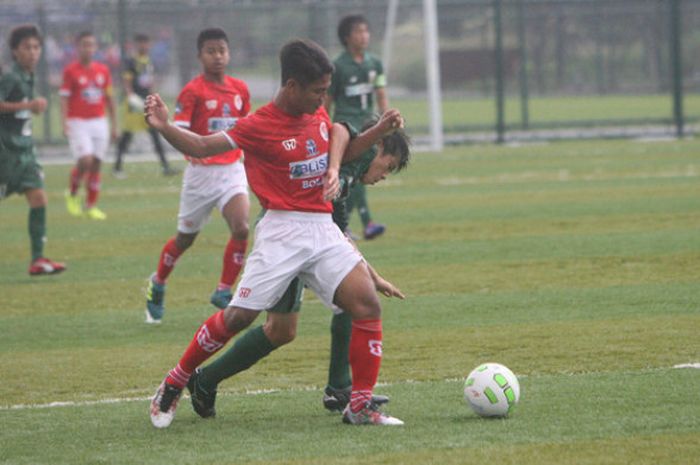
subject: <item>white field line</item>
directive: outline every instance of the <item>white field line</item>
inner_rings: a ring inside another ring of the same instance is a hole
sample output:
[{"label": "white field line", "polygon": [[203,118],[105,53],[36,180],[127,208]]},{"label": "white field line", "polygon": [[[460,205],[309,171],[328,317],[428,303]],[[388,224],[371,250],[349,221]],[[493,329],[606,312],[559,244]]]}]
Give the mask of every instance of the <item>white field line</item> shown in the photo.
[{"label": "white field line", "polygon": [[[150,400],[153,396],[134,396],[130,397],[118,397],[92,400],[78,401],[59,401],[40,404],[26,404],[0,405],[0,411],[21,410],[29,410],[55,408],[66,407],[78,407],[136,402],[145,402]],[[259,395],[284,392],[298,392],[321,391],[322,387],[312,385],[286,389],[265,389],[238,391],[219,391],[219,396],[226,396]],[[436,382],[436,380],[419,381],[408,379],[407,380],[385,383],[378,383],[376,387],[382,387],[405,384],[419,384]],[[700,369],[700,363],[687,363],[674,365],[673,369],[688,368]],[[653,368],[634,371],[635,373],[657,371],[667,369],[663,367]],[[559,373],[568,376],[594,374],[597,372],[587,372],[583,373]],[[463,378],[446,378],[441,382],[462,382]],[[526,378],[528,375],[517,374],[517,378]],[[185,394],[183,398],[189,398]]]}]

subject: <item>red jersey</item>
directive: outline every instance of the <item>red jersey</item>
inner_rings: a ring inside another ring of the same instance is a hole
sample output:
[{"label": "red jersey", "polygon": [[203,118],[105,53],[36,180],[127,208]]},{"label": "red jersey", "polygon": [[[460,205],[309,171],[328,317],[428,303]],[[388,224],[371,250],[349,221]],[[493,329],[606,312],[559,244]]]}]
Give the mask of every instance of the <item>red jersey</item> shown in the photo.
[{"label": "red jersey", "polygon": [[333,212],[332,203],[323,199],[323,179],[328,167],[329,136],[331,121],[323,105],[313,114],[304,114],[300,116],[292,116],[285,113],[273,103],[269,103],[250,116],[239,120],[234,128],[224,133],[233,143],[245,151],[245,167],[249,185],[265,209],[328,213]]},{"label": "red jersey", "polygon": [[106,65],[93,61],[86,67],[77,61],[70,64],[64,69],[63,80],[59,93],[62,97],[68,97],[68,118],[95,118],[104,116],[105,112],[106,97],[112,95],[112,83],[109,69]]},{"label": "red jersey", "polygon": [[[174,124],[188,129],[200,135],[208,135],[231,129],[236,123],[239,117],[246,116],[250,110],[250,96],[248,88],[244,81],[224,75],[224,83],[220,84],[205,79],[203,74],[188,82],[178,97],[175,111]],[[235,149],[214,156],[200,159],[184,156],[187,160],[194,164],[230,164],[239,160],[242,155],[241,149]]]}]

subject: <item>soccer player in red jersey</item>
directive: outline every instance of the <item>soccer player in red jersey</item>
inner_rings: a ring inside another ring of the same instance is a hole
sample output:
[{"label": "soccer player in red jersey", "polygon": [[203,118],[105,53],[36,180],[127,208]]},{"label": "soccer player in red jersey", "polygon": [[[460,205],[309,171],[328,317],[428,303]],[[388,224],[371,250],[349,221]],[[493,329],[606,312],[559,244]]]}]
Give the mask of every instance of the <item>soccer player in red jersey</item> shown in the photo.
[{"label": "soccer player in red jersey", "polygon": [[[66,204],[69,213],[74,216],[85,216],[91,219],[104,220],[107,216],[96,205],[101,185],[100,174],[101,163],[111,140],[116,140],[116,127],[115,110],[112,94],[112,82],[110,72],[107,66],[93,60],[98,44],[93,32],[85,31],[78,34],[77,41],[78,60],[70,64],[64,69],[63,80],[59,93],[61,97],[61,109],[64,131],[74,157],[77,161],[70,175],[69,190],[66,194]],[[78,196],[79,185],[84,178],[87,192],[84,213],[81,200]],[[105,116],[106,111],[111,121],[111,127]]]},{"label": "soccer player in red jersey", "polygon": [[[247,246],[249,201],[246,175],[241,161],[242,151],[238,147],[207,158],[196,158],[184,155],[189,162],[184,174],[180,203],[177,235],[169,240],[163,247],[156,272],[150,277],[146,295],[146,323],[160,323],[164,312],[165,283],[180,256],[192,245],[200,230],[208,220],[213,208],[217,207],[228,224],[231,234],[224,253],[221,277],[218,285],[211,297],[211,303],[221,309],[225,308],[232,298],[231,289],[242,267]],[[201,135],[215,134],[232,128],[240,117],[246,116],[250,110],[250,97],[247,85],[241,80],[225,75],[229,60],[229,44],[227,35],[221,28],[201,30],[197,40],[198,56],[204,72],[189,82],[182,90],[177,100],[174,121],[175,125]]]},{"label": "soccer player in red jersey", "polygon": [[[261,311],[272,309],[295,277],[299,277],[328,305],[335,304],[353,317],[349,356],[352,370],[351,400],[343,414],[344,422],[355,424],[399,425],[403,422],[378,410],[371,400],[381,364],[382,348],[381,308],[372,279],[362,257],[333,222],[331,200],[339,191],[338,171],[343,158],[350,160],[360,156],[385,134],[402,125],[401,115],[395,110],[388,110],[377,124],[351,141],[347,129],[339,123],[332,124],[323,106],[333,67],[326,53],[319,45],[307,40],[292,40],[280,52],[282,87],[273,101],[250,116],[240,120],[232,130],[202,137],[168,123],[168,108],[156,94],[148,97],[145,110],[148,123],[157,129],[178,149],[196,157],[205,157],[240,147],[246,152],[245,165],[250,185],[267,212],[257,226],[255,243],[231,304],[208,319],[198,330],[176,367],[170,371],[159,387],[151,403],[150,414],[153,425],[159,428],[167,427],[172,422],[179,397],[196,367],[215,353],[236,334],[250,325]],[[292,341],[295,337],[298,314],[269,311],[263,329],[270,351]]]}]

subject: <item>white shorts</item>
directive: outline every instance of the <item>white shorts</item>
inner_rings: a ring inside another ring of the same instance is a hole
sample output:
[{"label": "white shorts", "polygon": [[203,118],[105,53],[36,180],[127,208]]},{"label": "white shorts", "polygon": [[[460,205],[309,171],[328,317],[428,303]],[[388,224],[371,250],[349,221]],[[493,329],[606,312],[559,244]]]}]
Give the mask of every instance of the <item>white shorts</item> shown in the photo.
[{"label": "white shorts", "polygon": [[81,118],[70,118],[67,120],[68,132],[68,139],[72,154],[76,159],[92,155],[103,161],[109,144],[110,135],[108,123],[105,117],[85,119]]},{"label": "white shorts", "polygon": [[230,199],[239,194],[248,195],[248,184],[244,168],[241,160],[232,164],[222,165],[214,165],[188,164],[183,175],[183,185],[181,193],[177,227],[179,232],[189,234],[199,232],[204,225],[208,222],[213,208],[217,207],[221,212]]},{"label": "white shorts", "polygon": [[325,305],[337,312],[340,310],[333,304],[335,292],[342,281],[362,259],[359,253],[348,240],[333,221],[330,213],[311,213],[269,210],[256,226],[254,246],[247,259],[243,274],[230,305],[257,311],[265,310],[274,306],[280,299],[293,279],[298,276],[312,289]]}]

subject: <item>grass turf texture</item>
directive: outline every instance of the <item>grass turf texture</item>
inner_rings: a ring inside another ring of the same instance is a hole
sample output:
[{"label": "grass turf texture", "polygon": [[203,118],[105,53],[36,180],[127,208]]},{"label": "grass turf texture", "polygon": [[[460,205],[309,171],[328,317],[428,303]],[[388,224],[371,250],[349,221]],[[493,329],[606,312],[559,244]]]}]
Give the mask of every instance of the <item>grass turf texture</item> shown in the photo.
[{"label": "grass turf texture", "polygon": [[[50,200],[48,257],[67,260],[70,270],[52,278],[27,277],[26,201],[16,196],[0,203],[0,374],[0,464],[261,463],[482,463],[486,460],[513,463],[696,463],[700,448],[700,370],[671,370],[674,364],[700,361],[700,235],[700,141],[668,143],[576,142],[514,148],[485,146],[451,148],[441,155],[419,153],[406,172],[369,191],[374,218],[390,225],[385,237],[360,245],[371,262],[409,295],[405,302],[384,299],[385,354],[379,391],[393,396],[388,411],[408,422],[403,429],[350,428],[321,408],[319,391],[308,388],[325,384],[329,314],[310,293],[303,309],[297,342],[276,352],[249,371],[223,384],[217,420],[200,421],[184,399],[171,429],[156,432],[148,421],[146,400],[181,353],[199,323],[213,311],[207,300],[218,278],[227,231],[217,214],[179,264],[168,285],[165,322],[159,328],[143,325],[143,288],[165,240],[174,233],[180,180],[159,176],[156,165],[127,164],[128,180],[116,181],[106,175],[101,205],[110,217],[104,223],[72,218],[64,211],[62,194],[69,168],[58,166],[45,169]],[[523,398],[508,420],[480,420],[463,404],[460,378],[484,360],[504,363],[520,376]],[[59,401],[79,403],[70,407],[9,408],[21,404],[44,404]],[[132,399],[113,404],[87,404],[115,398]],[[253,396],[245,390],[279,390]]]}]

